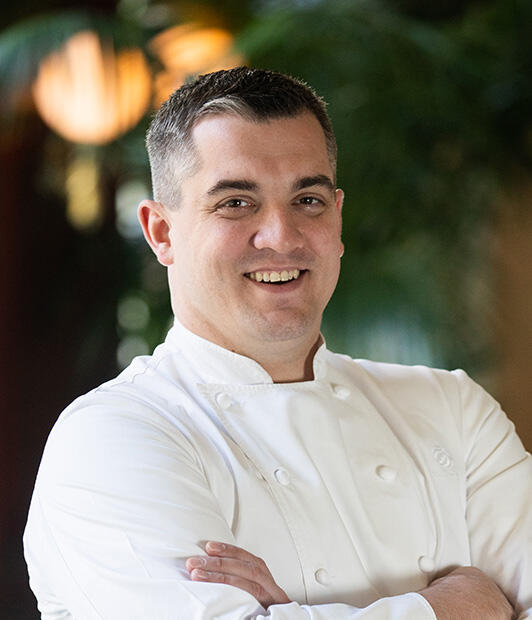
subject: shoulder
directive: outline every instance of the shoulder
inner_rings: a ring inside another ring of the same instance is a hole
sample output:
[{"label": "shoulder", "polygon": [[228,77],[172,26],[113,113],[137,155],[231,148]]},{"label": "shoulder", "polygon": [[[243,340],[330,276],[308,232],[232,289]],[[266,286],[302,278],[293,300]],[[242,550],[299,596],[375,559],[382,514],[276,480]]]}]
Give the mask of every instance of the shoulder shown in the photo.
[{"label": "shoulder", "polygon": [[408,365],[373,361],[365,359],[353,358],[347,355],[329,352],[329,362],[332,367],[348,376],[359,385],[371,385],[387,391],[393,391],[397,390],[405,392],[423,390],[438,393],[450,393],[460,389],[463,384],[475,384],[462,369],[457,369],[452,371],[420,365]]},{"label": "shoulder", "polygon": [[498,404],[479,384],[474,381],[462,369],[448,370],[428,367],[423,365],[406,365],[390,363],[376,362],[364,359],[355,359],[345,355],[330,353],[329,362],[336,372],[342,376],[370,399],[391,404],[396,412],[405,417],[416,415],[431,417],[442,422],[447,418],[461,429],[464,418],[468,418],[468,423],[479,424],[496,409],[500,409]]},{"label": "shoulder", "polygon": [[185,385],[184,366],[178,351],[170,349],[164,342],[156,348],[153,354],[136,357],[119,375],[77,398],[61,413],[57,424],[61,425],[84,418],[112,420],[154,424],[164,427],[175,424],[182,416],[182,408],[189,398]]},{"label": "shoulder", "polygon": [[153,355],[136,358],[122,373],[73,401],[61,414],[53,427],[46,444],[39,475],[64,476],[65,466],[94,477],[96,469],[102,479],[106,479],[106,469],[112,464],[140,462],[159,462],[166,453],[192,464],[199,465],[193,440],[194,428],[190,417],[188,404],[190,397],[184,386],[175,352],[169,352],[163,345],[157,349]]}]

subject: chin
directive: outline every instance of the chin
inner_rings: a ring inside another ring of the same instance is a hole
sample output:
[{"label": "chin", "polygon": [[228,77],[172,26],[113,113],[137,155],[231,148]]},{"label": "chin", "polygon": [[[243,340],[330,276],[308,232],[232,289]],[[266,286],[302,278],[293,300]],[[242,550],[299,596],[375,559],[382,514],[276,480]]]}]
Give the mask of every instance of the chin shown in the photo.
[{"label": "chin", "polygon": [[316,337],[319,332],[319,324],[316,329],[315,321],[306,316],[293,316],[274,317],[256,317],[249,323],[255,335],[265,341],[272,342],[280,342],[304,338],[306,336]]}]

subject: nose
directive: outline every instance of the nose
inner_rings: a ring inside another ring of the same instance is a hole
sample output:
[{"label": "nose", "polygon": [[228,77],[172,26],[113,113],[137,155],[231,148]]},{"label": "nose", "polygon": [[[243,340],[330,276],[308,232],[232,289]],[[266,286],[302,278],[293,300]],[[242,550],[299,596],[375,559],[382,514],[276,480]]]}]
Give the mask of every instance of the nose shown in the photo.
[{"label": "nose", "polygon": [[252,241],[253,245],[256,249],[264,249],[268,248],[280,254],[288,254],[294,250],[303,247],[303,236],[299,228],[296,214],[292,213],[285,207],[272,207],[264,210],[258,221],[258,225]]}]

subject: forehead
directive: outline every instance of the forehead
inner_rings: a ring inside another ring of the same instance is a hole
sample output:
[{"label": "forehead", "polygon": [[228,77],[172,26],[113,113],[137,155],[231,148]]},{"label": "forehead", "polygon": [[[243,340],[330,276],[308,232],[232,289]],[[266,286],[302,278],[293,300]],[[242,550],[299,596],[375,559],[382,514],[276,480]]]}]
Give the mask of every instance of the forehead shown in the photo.
[{"label": "forehead", "polygon": [[234,115],[212,115],[202,118],[193,129],[192,136],[197,158],[196,170],[200,175],[212,177],[223,176],[242,176],[271,175],[279,179],[283,177],[322,174],[333,176],[324,134],[319,122],[313,114],[306,112],[297,116],[256,122]]}]

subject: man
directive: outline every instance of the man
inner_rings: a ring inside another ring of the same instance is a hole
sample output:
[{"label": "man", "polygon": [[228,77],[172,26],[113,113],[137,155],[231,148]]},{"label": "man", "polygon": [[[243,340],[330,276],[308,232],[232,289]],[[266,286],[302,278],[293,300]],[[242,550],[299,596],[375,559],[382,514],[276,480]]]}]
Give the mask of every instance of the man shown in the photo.
[{"label": "man", "polygon": [[241,68],[204,76],[175,92],[153,120],[147,138],[155,197],[140,204],[139,217],[147,241],[168,272],[175,325],[153,355],[136,359],[118,378],[77,399],[61,416],[48,440],[36,484],[24,541],[30,576],[43,618],[87,619],[250,618],[334,620],[493,620],[532,617],[532,462],[497,403],[462,373],[351,360],[327,350],[320,334],[321,316],[337,282],[343,248],[340,237],[343,193],[335,187],[336,145],[323,102],[305,85],[281,74]]}]

